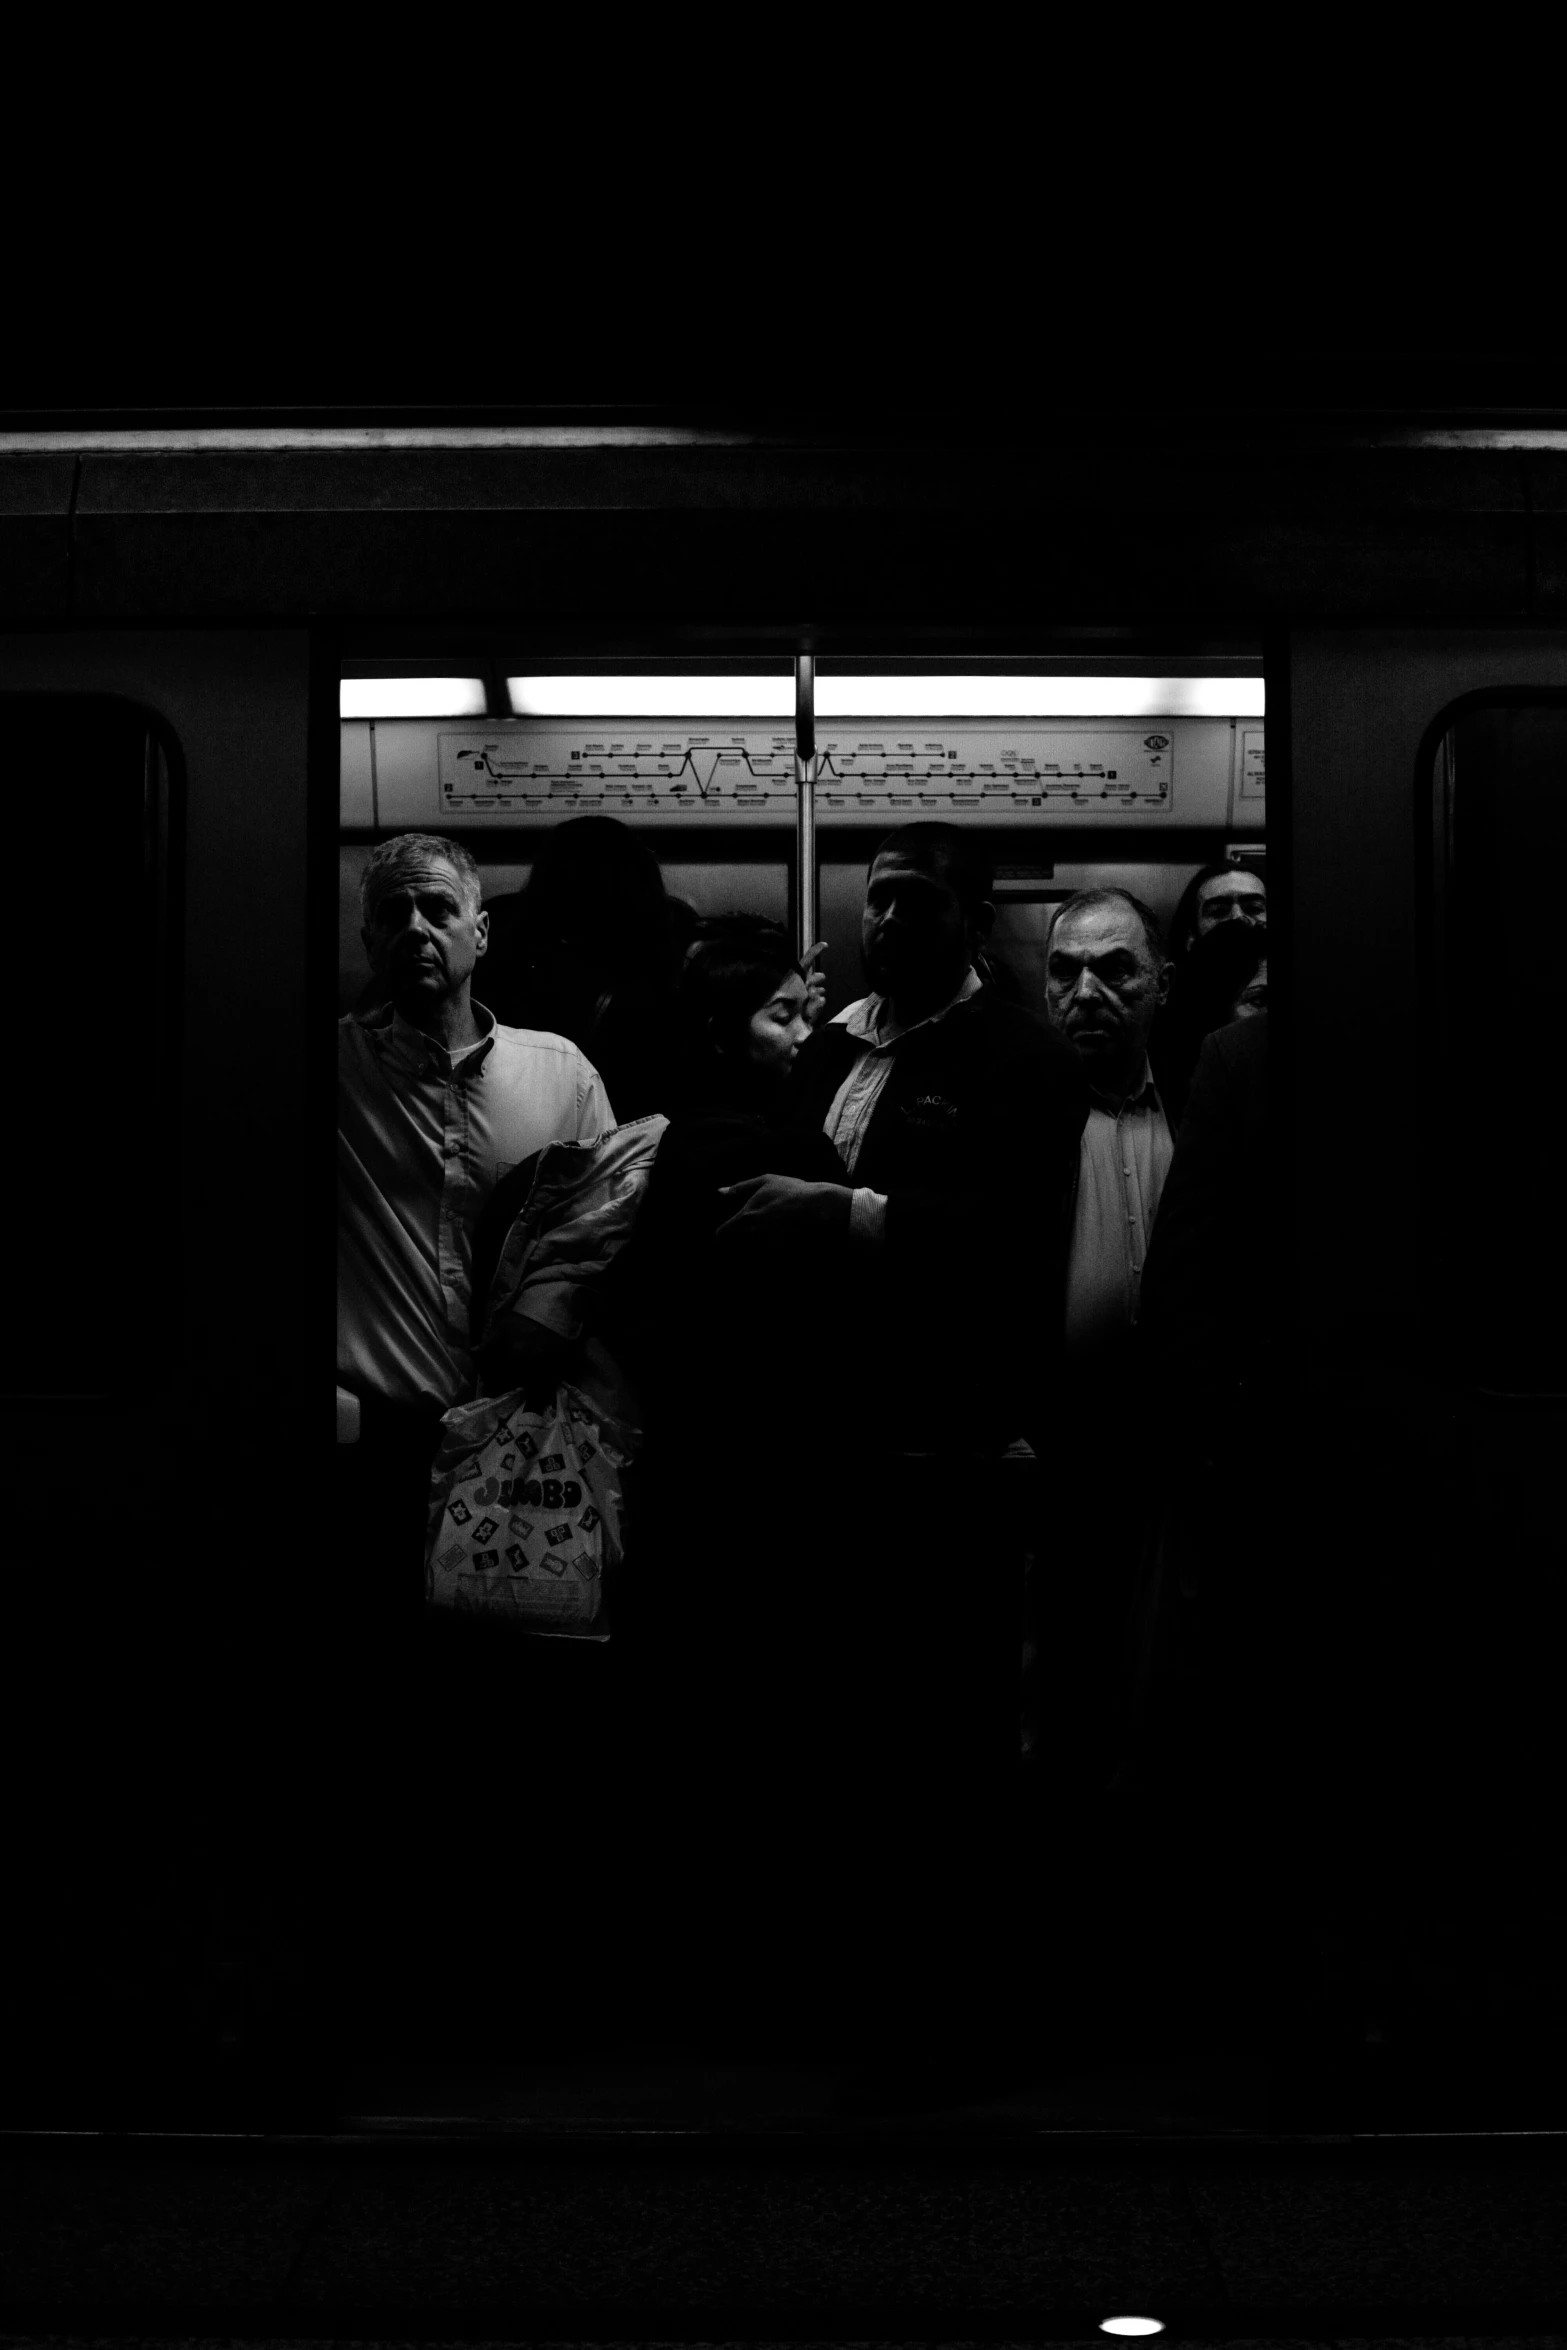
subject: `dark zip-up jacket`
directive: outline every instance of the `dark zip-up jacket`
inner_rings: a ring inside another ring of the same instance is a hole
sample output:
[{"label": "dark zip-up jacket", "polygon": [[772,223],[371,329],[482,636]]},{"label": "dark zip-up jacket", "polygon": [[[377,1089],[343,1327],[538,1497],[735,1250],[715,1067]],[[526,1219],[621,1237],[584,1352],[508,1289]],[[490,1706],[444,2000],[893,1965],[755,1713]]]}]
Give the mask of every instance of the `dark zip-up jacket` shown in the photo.
[{"label": "dark zip-up jacket", "polygon": [[[882,1440],[917,1449],[932,1443],[989,1451],[1034,1428],[1059,1357],[1070,1210],[1089,1096],[1074,1053],[1042,1020],[986,988],[899,1043],[851,1180],[888,1198],[884,1243],[853,1251],[853,1277],[846,1298],[862,1325],[856,1336],[878,1395]],[[789,1117],[817,1132],[863,1047],[840,1023],[831,1023],[803,1046],[790,1081]]]}]

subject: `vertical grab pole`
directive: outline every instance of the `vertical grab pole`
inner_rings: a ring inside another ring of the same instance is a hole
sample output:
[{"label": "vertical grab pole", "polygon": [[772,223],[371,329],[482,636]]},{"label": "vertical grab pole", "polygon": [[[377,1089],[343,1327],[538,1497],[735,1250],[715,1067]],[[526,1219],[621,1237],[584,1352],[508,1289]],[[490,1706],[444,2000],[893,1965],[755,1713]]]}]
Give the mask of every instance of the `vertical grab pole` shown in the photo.
[{"label": "vertical grab pole", "polygon": [[814,656],[804,652],[796,657],[796,746],[795,769],[797,796],[797,907],[798,953],[803,957],[817,940],[817,863],[814,795],[817,769],[814,728]]}]

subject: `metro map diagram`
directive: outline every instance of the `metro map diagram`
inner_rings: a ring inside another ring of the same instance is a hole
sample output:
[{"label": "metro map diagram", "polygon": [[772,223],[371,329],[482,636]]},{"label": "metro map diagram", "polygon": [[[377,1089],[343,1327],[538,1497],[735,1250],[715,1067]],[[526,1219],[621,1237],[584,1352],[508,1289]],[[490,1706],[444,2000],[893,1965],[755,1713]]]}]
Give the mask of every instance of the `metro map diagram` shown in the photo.
[{"label": "metro map diagram", "polygon": [[[1168,727],[952,723],[912,728],[904,721],[879,729],[873,724],[817,736],[816,804],[819,820],[873,821],[879,812],[908,811],[911,816],[1023,815],[1034,809],[1079,809],[1096,820],[1125,810],[1142,820],[1168,812],[1172,802],[1174,742]],[[439,733],[440,804],[448,814],[543,815],[602,813],[680,818],[683,813],[777,824],[791,820],[796,793],[793,729],[763,726],[681,731],[622,722],[614,731],[524,720],[507,729]]]}]

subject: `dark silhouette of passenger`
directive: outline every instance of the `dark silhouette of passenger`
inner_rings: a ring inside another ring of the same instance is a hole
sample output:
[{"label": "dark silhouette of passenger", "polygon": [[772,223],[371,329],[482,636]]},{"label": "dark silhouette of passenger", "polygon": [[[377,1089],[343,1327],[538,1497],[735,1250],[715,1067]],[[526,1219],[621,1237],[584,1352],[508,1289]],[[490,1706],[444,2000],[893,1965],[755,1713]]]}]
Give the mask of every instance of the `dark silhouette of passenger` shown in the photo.
[{"label": "dark silhouette of passenger", "polygon": [[641,1217],[615,1285],[627,1364],[645,1399],[647,1442],[639,1483],[635,1574],[628,1581],[632,1642],[647,1648],[663,1741],[777,1735],[757,1694],[776,1661],[781,1635],[770,1617],[782,1603],[767,1550],[781,1459],[774,1417],[809,1385],[816,1405],[825,1401],[815,1367],[830,1337],[831,1273],[799,1247],[777,1249],[738,1268],[714,1247],[728,1186],[769,1174],[848,1190],[842,1163],[824,1135],[780,1122],[790,1071],[809,1032],[806,980],[784,930],[769,921],[741,916],[704,922],[682,973],[677,1002],[683,1049],[671,1123],[663,1138]]},{"label": "dark silhouette of passenger", "polygon": [[1190,1393],[1194,1383],[1205,1398],[1200,1414],[1233,1431],[1236,1410],[1253,1408],[1261,1389],[1268,1314],[1269,1215],[1268,1194],[1268,1023],[1266,1009],[1213,1030],[1202,1042],[1143,1280],[1143,1339],[1174,1385]]},{"label": "dark silhouette of passenger", "polygon": [[[776,1586],[778,1763],[748,1841],[768,1854],[787,1835],[810,1854],[809,1903],[842,1921],[842,1946],[872,1953],[847,1983],[831,1949],[807,1953],[792,1983],[793,2005],[863,2068],[844,2099],[858,2108],[943,2099],[942,2077],[1017,2051],[1010,1975],[1027,1940],[1013,1911],[1033,1873],[1008,1837],[1004,1785],[1016,1770],[1022,1542],[1004,1449],[1046,1419],[1059,1347],[1067,1207],[1087,1095],[1071,1053],[1030,1011],[1002,1000],[975,968],[992,920],[989,874],[974,836],[949,826],[913,825],[886,839],[869,866],[860,943],[869,990],[802,1045],[790,1083],[789,1115],[801,1137],[831,1143],[846,1166],[848,1185],[777,1172],[733,1184],[716,1251],[737,1283],[774,1264],[793,1265],[814,1296],[826,1295],[814,1359],[755,1383],[756,1408],[774,1449],[752,1503],[752,1522],[767,1525],[768,1575]],[[881,1775],[921,1792],[919,1837],[903,1844],[869,1829]],[[930,1882],[961,1888],[933,1909]]]},{"label": "dark silhouette of passenger", "polygon": [[667,902],[674,937],[675,959],[677,966],[683,966],[702,931],[702,918],[687,900],[669,896]]},{"label": "dark silhouette of passenger", "polygon": [[1026,992],[1010,964],[992,948],[987,946],[976,953],[974,966],[984,985],[992,990],[999,1000],[1021,1006],[1027,1003]]},{"label": "dark silhouette of passenger", "polygon": [[1243,919],[1230,919],[1197,938],[1175,968],[1169,996],[1154,1020],[1148,1047],[1152,1071],[1173,1129],[1179,1129],[1198,1056],[1207,1036],[1238,1018],[1265,1008],[1267,997],[1267,931]]},{"label": "dark silhouette of passenger", "polygon": [[736,1188],[720,1240],[740,1257],[788,1238],[841,1254],[855,1314],[860,1375],[855,1442],[999,1452],[1035,1420],[1058,1346],[1066,1210],[1085,1110],[1085,1088],[1072,1056],[1037,1017],[988,988],[975,965],[993,920],[989,873],[972,836],[942,824],[913,824],[888,837],[869,866],[861,945],[870,992],[825,1024],[802,1050],[791,1084],[791,1118],[834,1143],[852,1180],[851,1192],[770,1176]]},{"label": "dark silhouette of passenger", "polygon": [[488,901],[492,945],[485,979],[497,1018],[510,1025],[569,1036],[598,1068],[622,1122],[664,1110],[672,995],[680,958],[680,933],[657,858],[631,830],[611,817],[581,817],[562,824],[544,837],[524,891]]},{"label": "dark silhouette of passenger", "polygon": [[1237,1751],[1261,1752],[1269,1731],[1257,1712],[1271,1687],[1275,1709],[1283,1700],[1276,1660],[1269,1662],[1271,1598],[1262,1569],[1262,1536],[1272,1517],[1268,1404],[1274,1384],[1267,1014],[1263,1012],[1217,1029],[1203,1041],[1144,1279],[1140,1340],[1145,1358],[1145,1392],[1157,1403],[1160,1511],[1138,1608],[1136,1705],[1130,1763],[1147,1785],[1229,1772]]}]

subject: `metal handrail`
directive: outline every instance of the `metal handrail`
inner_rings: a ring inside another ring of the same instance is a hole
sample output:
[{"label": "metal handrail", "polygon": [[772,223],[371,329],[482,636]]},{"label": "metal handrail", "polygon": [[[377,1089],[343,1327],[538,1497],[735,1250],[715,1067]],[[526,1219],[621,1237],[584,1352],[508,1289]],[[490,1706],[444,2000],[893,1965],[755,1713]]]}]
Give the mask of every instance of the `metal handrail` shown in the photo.
[{"label": "metal handrail", "polygon": [[803,959],[817,939],[818,888],[814,791],[817,773],[814,727],[814,656],[803,652],[796,657],[796,748],[797,832],[796,839],[798,952]]}]

